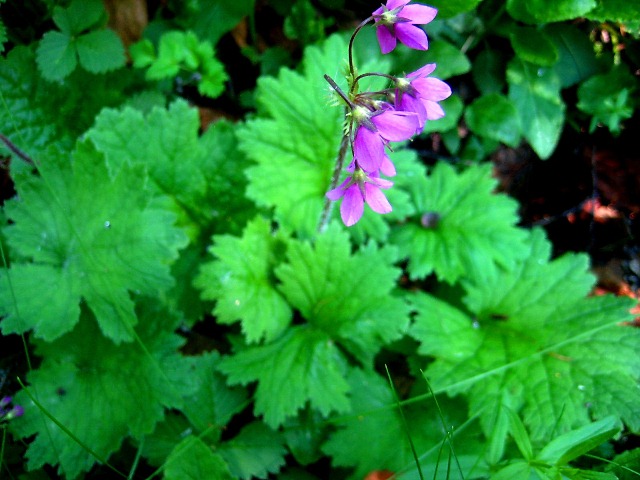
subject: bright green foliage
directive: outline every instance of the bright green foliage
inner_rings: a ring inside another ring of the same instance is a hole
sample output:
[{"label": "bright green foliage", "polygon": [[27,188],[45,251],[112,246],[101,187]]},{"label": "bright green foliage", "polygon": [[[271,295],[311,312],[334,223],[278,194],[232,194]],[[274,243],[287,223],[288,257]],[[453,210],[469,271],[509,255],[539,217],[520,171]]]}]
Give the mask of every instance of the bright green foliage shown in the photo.
[{"label": "bright green foliage", "polygon": [[287,453],[282,435],[259,422],[255,422],[244,427],[240,433],[231,440],[220,445],[217,450],[228,464],[234,478],[245,479],[257,478],[266,479],[270,473],[277,473],[285,463],[284,457]]},{"label": "bright green foliage", "polygon": [[258,218],[248,224],[241,238],[226,235],[213,237],[214,243],[209,251],[218,258],[214,262],[203,265],[201,274],[196,281],[196,285],[203,290],[203,298],[217,301],[213,312],[219,323],[227,324],[240,320],[248,343],[258,342],[263,339],[270,341],[278,337],[291,322],[292,314],[291,308],[276,287],[273,270],[285,248],[283,236],[274,234],[268,221]]},{"label": "bright green foliage", "polygon": [[637,82],[625,67],[617,67],[605,74],[597,75],[582,83],[578,90],[578,101],[577,108],[593,116],[590,125],[590,132],[594,131],[599,123],[603,124],[610,129],[613,134],[620,134],[620,123],[624,120],[630,118],[634,112],[633,100],[631,94],[636,90]]},{"label": "bright green foliage", "polygon": [[470,414],[480,414],[484,430],[490,437],[495,427],[495,416],[503,403],[515,410],[522,408],[523,419],[534,441],[549,440],[551,436],[587,424],[591,415],[598,419],[612,414],[622,419],[635,431],[640,427],[638,421],[640,410],[633,398],[640,363],[638,359],[639,331],[618,324],[628,317],[630,302],[625,299],[608,297],[584,298],[594,282],[587,270],[587,257],[580,255],[567,255],[549,262],[550,246],[540,231],[533,231],[529,255],[516,268],[485,281],[467,282],[465,303],[470,313],[464,312],[433,297],[418,295],[414,300],[419,315],[410,333],[421,342],[419,353],[433,355],[438,359],[428,367],[427,373],[437,391],[466,394],[470,401]]},{"label": "bright green foliage", "polygon": [[[104,334],[117,342],[133,340],[132,328],[137,322],[131,292],[156,295],[174,284],[169,272],[169,263],[177,257],[177,250],[187,244],[184,234],[173,226],[175,215],[153,203],[145,184],[146,177],[140,168],[124,166],[112,178],[107,172],[103,157],[88,144],[79,143],[71,162],[65,154],[53,154],[40,164],[40,177],[26,176],[15,179],[20,199],[7,203],[5,211],[14,224],[5,228],[5,234],[16,260],[8,271],[3,269],[0,280],[0,310],[6,316],[1,325],[4,334],[25,332],[33,329],[36,337],[52,340],[71,330],[78,320],[81,300],[92,310]],[[35,263],[24,263],[28,258]]]},{"label": "bright green foliage", "polygon": [[130,435],[138,439],[152,432],[156,423],[163,418],[164,408],[180,408],[183,404],[183,395],[190,393],[194,387],[188,373],[189,363],[176,353],[183,341],[171,332],[177,325],[176,320],[157,308],[147,306],[142,310],[136,332],[146,351],[137,343],[117,345],[103,335],[89,314],[84,315],[73,331],[52,342],[37,342],[37,353],[44,358],[39,368],[27,374],[31,393],[47,412],[56,419],[56,424],[35,406],[23,391],[15,397],[26,410],[25,415],[11,424],[12,431],[21,438],[38,434],[27,450],[29,469],[40,469],[44,464],[59,465],[60,473],[71,479],[90,469],[97,459],[58,427],[58,423],[67,428],[79,441],[88,446],[100,457],[105,459],[120,447],[123,440]]},{"label": "bright green foliage", "polygon": [[[44,150],[53,145],[71,150],[78,135],[91,125],[98,110],[104,106],[118,104],[124,97],[123,92],[130,82],[130,77],[124,74],[95,76],[82,70],[77,71],[68,79],[73,85],[60,85],[43,80],[38,71],[32,49],[25,47],[18,47],[11,50],[6,58],[0,59],[0,90],[2,94],[2,108],[0,108],[0,122],[3,134],[22,150],[37,160]],[[23,169],[22,161],[16,160],[11,166],[13,173]],[[0,145],[0,150],[5,153],[4,145]]]},{"label": "bright green foliage", "polygon": [[291,327],[279,338],[274,342],[261,346],[247,348],[232,356],[223,358],[218,368],[228,376],[231,384],[246,384],[258,380],[254,412],[257,415],[264,415],[265,422],[274,429],[282,424],[286,418],[293,415],[308,402],[325,416],[333,411],[344,412],[349,411],[350,403],[347,397],[349,386],[345,379],[347,368],[347,361],[343,354],[326,333],[309,325]]},{"label": "bright green foliage", "polygon": [[408,439],[409,434],[417,450],[421,453],[442,442],[444,434],[433,413],[425,404],[403,408],[409,427],[409,433],[405,429],[400,414],[396,408],[391,407],[395,402],[393,394],[387,381],[375,373],[361,370],[353,370],[348,377],[351,388],[354,417],[339,424],[341,428],[324,444],[323,451],[333,458],[333,465],[356,467],[350,478],[363,478],[370,472],[376,470],[387,470],[396,472],[411,467],[414,461]]},{"label": "bright green foliage", "polygon": [[470,129],[475,133],[506,144],[513,147],[517,147],[521,137],[521,133],[520,118],[517,110],[514,105],[509,99],[502,95],[494,93],[480,97],[469,105],[465,113],[465,119]]},{"label": "bright green foliage", "polygon": [[[183,397],[184,403],[183,413],[193,427],[200,433],[208,431],[207,439],[219,439],[224,426],[231,420],[232,416],[244,408],[247,403],[247,394],[243,389],[228,387],[221,374],[215,370],[220,358],[216,352],[209,352],[197,357],[186,357],[186,361],[190,363],[190,380],[197,386],[196,390]],[[212,426],[218,426],[214,430],[210,432]]]},{"label": "bright green foliage", "polygon": [[76,67],[78,60],[83,68],[94,73],[102,73],[122,67],[125,62],[124,48],[116,33],[110,30],[94,30],[102,21],[105,16],[104,7],[100,0],[73,0],[68,8],[55,7],[53,14],[53,21],[60,30],[47,32],[43,37],[38,47],[37,56],[38,65],[44,77],[49,80],[60,80],[68,76]]},{"label": "bright green foliage", "polygon": [[[399,227],[393,232],[391,239],[409,258],[408,270],[412,278],[422,278],[433,272],[442,280],[452,283],[464,276],[483,278],[496,271],[497,266],[509,267],[526,253],[524,245],[525,232],[515,227],[517,203],[506,196],[493,194],[496,183],[491,177],[489,165],[471,167],[458,174],[451,166],[439,162],[427,178],[400,179],[402,187],[409,191],[419,217]],[[430,229],[420,225],[420,216],[429,213],[435,214],[440,218]]]},{"label": "bright green foliage", "polygon": [[600,21],[614,21],[624,23],[637,22],[640,17],[640,4],[637,2],[622,0],[601,0],[596,7],[586,15],[587,18]]},{"label": "bright green foliage", "polygon": [[390,295],[401,272],[393,265],[397,258],[397,252],[393,247],[378,248],[371,242],[352,255],[348,235],[333,224],[327,232],[318,238],[313,246],[307,242],[289,242],[287,253],[288,263],[276,268],[276,275],[282,282],[280,289],[289,303],[312,325],[340,342],[356,359],[364,364],[370,364],[381,346],[401,337],[408,324],[408,307],[401,299]]},{"label": "bright green foliage", "polygon": [[233,480],[235,477],[231,474],[227,465],[219,453],[214,453],[210,447],[199,438],[194,436],[188,436],[179,444],[174,449],[167,459],[164,478],[167,480],[197,480],[205,478],[224,480]]},{"label": "bright green foliage", "polygon": [[[587,453],[610,439],[621,430],[617,420],[613,417],[607,417],[600,420],[554,438],[534,457],[532,451],[529,457],[525,456],[525,461],[518,460],[501,469],[490,478],[501,480],[509,480],[513,478],[535,478],[546,479],[565,478],[573,480],[617,480],[618,477],[610,473],[581,470],[567,466],[568,462],[573,460]],[[528,444],[528,438],[519,419],[514,416],[515,424],[519,424],[518,432],[525,437]],[[516,433],[512,430],[512,434],[516,439]]]},{"label": "bright green foliage", "polygon": [[106,109],[97,117],[95,127],[86,134],[106,156],[110,172],[115,173],[124,165],[134,165],[146,168],[158,192],[172,197],[174,210],[180,213],[180,223],[188,226],[197,232],[203,223],[214,218],[228,225],[235,222],[236,211],[248,208],[249,203],[236,194],[244,188],[245,181],[240,171],[245,162],[244,155],[237,151],[235,137],[228,124],[213,125],[203,137],[198,137],[199,121],[196,109],[189,107],[185,101],[176,101],[168,109],[154,108],[148,115],[129,107],[119,110]]},{"label": "bright green foliage", "polygon": [[[261,346],[248,348],[222,360],[220,367],[232,383],[248,383],[258,379],[255,410],[257,414],[264,414],[266,423],[275,427],[304,406],[307,400],[325,416],[332,411],[344,412],[350,407],[347,398],[348,385],[343,378],[347,368],[347,359],[341,348],[345,349],[361,363],[370,364],[374,356],[384,344],[400,338],[408,325],[408,308],[403,301],[390,295],[400,271],[392,266],[397,256],[391,248],[378,249],[371,243],[355,254],[351,254],[348,236],[334,225],[312,245],[307,242],[289,240],[287,252],[287,262],[276,269],[276,275],[282,282],[280,289],[289,304],[297,309],[308,324],[289,328],[285,333],[273,342]],[[282,389],[283,381],[289,386],[286,390]]]},{"label": "bright green foliage", "polygon": [[509,96],[519,113],[523,134],[540,158],[545,159],[552,154],[560,137],[564,120],[565,106],[560,96],[560,82],[554,71],[549,69],[546,70],[518,59],[514,59],[509,64],[507,70],[507,77],[509,84]]},{"label": "bright green foliage", "polygon": [[341,137],[343,109],[329,106],[328,88],[322,76],[324,72],[334,72],[346,54],[347,46],[340,36],[332,36],[320,47],[311,47],[306,50],[303,65],[304,75],[283,68],[277,78],[264,77],[259,80],[256,94],[261,114],[259,118],[248,121],[239,131],[240,147],[257,165],[248,169],[249,185],[247,195],[261,206],[275,207],[275,217],[284,228],[291,229],[310,235],[316,230],[324,200],[324,195],[328,189]]},{"label": "bright green foliage", "polygon": [[161,36],[159,43],[157,56],[154,47],[150,40],[144,40],[132,46],[130,50],[135,67],[141,68],[149,67],[146,73],[146,78],[150,80],[159,80],[175,77],[183,71],[192,75],[187,81],[196,80],[199,93],[210,98],[217,98],[224,91],[224,83],[228,78],[224,70],[224,66],[215,58],[215,52],[211,43],[207,41],[200,41],[194,32],[170,31]]}]

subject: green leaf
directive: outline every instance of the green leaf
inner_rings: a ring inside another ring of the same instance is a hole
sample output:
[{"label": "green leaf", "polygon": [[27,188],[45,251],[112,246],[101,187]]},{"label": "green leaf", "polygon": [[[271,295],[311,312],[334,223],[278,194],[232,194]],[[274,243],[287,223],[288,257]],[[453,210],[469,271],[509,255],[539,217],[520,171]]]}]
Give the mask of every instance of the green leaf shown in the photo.
[{"label": "green leaf", "polygon": [[[132,327],[137,323],[130,292],[156,294],[169,288],[173,283],[168,264],[177,257],[177,250],[185,245],[186,239],[182,232],[173,226],[175,218],[173,214],[153,204],[145,184],[145,175],[140,169],[123,167],[112,179],[108,174],[102,156],[86,144],[78,144],[71,163],[64,154],[56,154],[41,163],[39,177],[18,177],[15,183],[21,199],[6,203],[5,212],[15,223],[5,229],[7,241],[16,254],[33,260],[33,265],[17,262],[3,276],[0,286],[0,307],[5,317],[1,324],[3,333],[20,333],[33,329],[36,337],[52,340],[69,331],[78,320],[78,304],[84,300],[94,314],[104,334],[117,342],[132,340]],[[59,279],[65,287],[44,289],[53,280],[47,277],[54,270],[54,279]],[[14,269],[20,290],[10,288]],[[46,301],[49,305],[43,312],[36,309]],[[68,317],[57,317],[61,313],[67,313]]]},{"label": "green leaf", "polygon": [[626,68],[619,66],[614,68],[608,73],[594,76],[582,83],[578,89],[578,102],[577,107],[584,112],[593,116],[590,129],[592,133],[600,122],[608,127],[614,134],[620,134],[620,123],[624,120],[632,117],[634,112],[634,103],[630,95],[636,90],[636,81]]},{"label": "green leaf", "polygon": [[519,111],[523,134],[539,157],[546,160],[554,151],[562,131],[564,116],[565,106],[560,95],[560,85],[559,80],[553,70],[540,68],[514,58],[509,64],[507,71],[507,77],[509,84],[509,97]]},{"label": "green leaf", "polygon": [[592,43],[586,35],[574,25],[564,24],[555,24],[551,25],[547,25],[544,30],[554,43],[559,53],[559,60],[553,67],[557,77],[560,81],[561,87],[566,88],[586,79],[598,72],[600,68]]},{"label": "green leaf", "polygon": [[[348,378],[352,393],[353,410],[357,415],[339,423],[340,429],[333,434],[323,446],[323,451],[332,458],[332,464],[337,467],[357,467],[350,478],[363,478],[373,470],[384,470],[397,471],[411,465],[414,461],[403,422],[395,403],[395,399],[387,381],[375,373],[353,369]],[[403,408],[409,425],[409,433],[418,452],[423,452],[442,441],[440,426],[428,409],[423,405]]]},{"label": "green leaf", "polygon": [[447,79],[454,76],[465,74],[471,70],[471,64],[468,58],[459,48],[444,40],[434,41],[426,52],[420,52],[421,63],[419,67],[427,63],[436,63],[437,67],[433,76],[442,79]]},{"label": "green leaf", "polygon": [[465,303],[469,313],[458,311],[422,294],[413,299],[418,312],[415,325],[410,332],[421,344],[419,353],[437,357],[427,371],[435,390],[455,394],[464,393],[470,399],[470,415],[479,414],[485,433],[493,430],[494,414],[504,403],[520,413],[533,441],[549,441],[552,435],[561,434],[589,423],[592,416],[597,419],[613,414],[635,429],[638,422],[638,393],[635,384],[640,365],[637,355],[640,333],[618,323],[628,317],[631,303],[625,298],[603,297],[584,298],[594,283],[585,255],[567,255],[550,262],[550,245],[538,229],[532,233],[529,255],[514,268],[488,279],[465,283],[466,294]]},{"label": "green leaf", "polygon": [[328,189],[342,134],[342,119],[343,109],[329,106],[326,83],[322,76],[324,72],[333,72],[339,66],[347,51],[347,46],[340,36],[332,36],[320,47],[308,47],[303,61],[305,76],[287,69],[281,69],[278,78],[262,77],[258,82],[257,99],[261,113],[260,117],[249,121],[238,132],[241,151],[258,164],[246,170],[249,180],[247,195],[259,205],[275,208],[275,217],[284,228],[296,230],[308,236],[316,231],[324,201],[324,195]]},{"label": "green leaf", "polygon": [[148,39],[143,39],[129,46],[129,53],[132,59],[134,67],[139,68],[143,68],[151,65],[156,59],[156,54],[154,44]]},{"label": "green leaf", "polygon": [[198,137],[199,122],[197,110],[188,106],[186,102],[180,100],[173,103],[168,109],[155,108],[146,116],[138,110],[128,107],[121,110],[104,109],[96,119],[95,126],[86,134],[101,152],[105,154],[109,170],[113,176],[125,165],[137,166],[146,168],[157,190],[173,199],[176,205],[174,209],[181,212],[183,218],[181,223],[199,222],[200,208],[210,206],[209,202],[204,201],[206,185],[203,169],[207,153]]},{"label": "green leaf", "polygon": [[81,67],[93,73],[103,73],[108,71],[117,69],[124,66],[126,61],[124,48],[120,39],[114,31],[106,29],[104,30],[93,31],[78,37],[75,43]]},{"label": "green leaf", "polygon": [[521,136],[520,118],[515,106],[509,99],[502,95],[498,94],[489,94],[480,97],[468,106],[465,115],[465,119],[470,129],[475,133],[506,144],[512,147],[518,146]]},{"label": "green leaf", "polygon": [[105,9],[102,1],[98,0],[73,0],[67,8],[55,7],[52,16],[54,23],[59,27],[61,31],[71,37],[75,36],[90,28],[94,27],[105,15]]},{"label": "green leaf", "polygon": [[520,60],[537,65],[551,67],[559,60],[559,53],[554,43],[544,31],[529,27],[516,27],[510,34],[511,43],[516,55]]},{"label": "green leaf", "polygon": [[585,15],[588,19],[602,22],[609,21],[623,23],[637,22],[638,18],[640,18],[640,5],[636,2],[632,2],[625,0],[599,0],[596,7]]},{"label": "green leaf", "polygon": [[399,178],[397,183],[410,192],[418,215],[435,215],[439,219],[431,228],[421,226],[421,217],[415,218],[396,229],[390,238],[409,258],[408,270],[412,278],[422,278],[433,272],[444,281],[453,283],[462,277],[483,278],[492,274],[500,266],[508,268],[527,251],[524,245],[525,232],[515,227],[517,220],[517,203],[506,196],[493,194],[497,182],[491,178],[489,165],[473,166],[458,174],[451,166],[441,162],[436,165],[428,178],[416,177],[406,180]]},{"label": "green leaf", "polygon": [[477,55],[473,65],[472,72],[473,78],[476,85],[482,94],[485,95],[492,93],[501,93],[505,84],[505,61],[504,56],[501,52],[484,48]]},{"label": "green leaf", "polygon": [[184,28],[194,31],[199,38],[204,39],[215,45],[222,36],[234,27],[246,16],[250,14],[254,9],[255,0],[236,0],[232,2],[213,0],[198,0],[199,5],[198,14],[183,18],[177,20]]},{"label": "green leaf", "polygon": [[44,78],[53,81],[62,79],[66,77],[76,68],[77,62],[77,54],[74,40],[66,34],[55,31],[50,31],[45,34],[39,44],[37,51],[37,60],[38,66]]},{"label": "green leaf", "polygon": [[197,480],[205,478],[213,478],[221,480],[233,480],[235,477],[231,474],[227,465],[221,455],[212,451],[202,440],[194,436],[188,436],[179,444],[174,449],[167,459],[164,471],[165,475],[164,478],[168,480]]},{"label": "green leaf", "polygon": [[587,453],[600,445],[610,439],[620,431],[620,427],[618,419],[612,416],[608,416],[598,421],[575,430],[566,433],[554,439],[544,447],[540,453],[536,456],[536,460],[555,465],[564,465],[573,460]]},{"label": "green leaf", "polygon": [[215,425],[220,428],[213,432],[215,436],[219,436],[232,417],[247,405],[247,394],[243,389],[227,387],[223,377],[216,369],[220,359],[218,352],[209,352],[198,357],[186,357],[190,365],[191,379],[197,386],[196,390],[184,396],[184,407],[182,411],[193,427],[200,433],[206,431]]},{"label": "green leaf", "polygon": [[178,321],[148,302],[141,312],[137,333],[146,350],[142,350],[138,344],[115,344],[103,335],[89,315],[84,315],[73,331],[51,343],[37,342],[37,352],[43,359],[39,368],[27,374],[27,380],[36,399],[58,423],[45,416],[23,391],[16,395],[16,401],[25,408],[24,416],[12,421],[11,428],[18,437],[36,436],[27,449],[28,466],[30,470],[40,469],[44,464],[59,465],[59,473],[67,478],[74,478],[91,468],[96,459],[57,425],[62,424],[79,440],[102,458],[106,458],[120,447],[124,439],[131,436],[137,439],[152,432],[157,422],[163,418],[165,408],[180,408],[183,404],[182,395],[192,391],[194,386],[189,377],[188,363],[176,352],[184,341],[172,332]]},{"label": "green leaf", "polygon": [[320,40],[325,36],[324,32],[325,24],[330,24],[331,19],[324,19],[308,0],[297,0],[293,5],[290,10],[284,21],[283,31],[286,36],[291,39],[298,39],[304,46]]},{"label": "green leaf", "polygon": [[255,478],[266,479],[269,475],[278,473],[285,463],[285,456],[287,452],[282,435],[259,422],[254,422],[245,426],[239,434],[231,440],[220,444],[216,449],[228,464],[234,478],[247,479]]},{"label": "green leaf", "polygon": [[295,415],[307,402],[325,416],[332,412],[344,413],[350,409],[350,403],[348,398],[349,386],[345,379],[347,371],[347,361],[343,354],[327,334],[308,325],[290,327],[276,341],[260,346],[250,347],[230,356],[223,358],[219,365],[219,369],[228,376],[229,384],[247,384],[254,381],[258,381],[254,411],[255,415],[264,415],[265,423],[275,429],[284,422],[286,418]]},{"label": "green leaf", "polygon": [[[583,16],[596,6],[596,0],[557,0],[553,2],[549,2],[544,0],[507,0],[507,10],[515,19],[523,21],[527,23],[549,23],[575,19]],[[521,14],[526,11],[526,15]]]},{"label": "green leaf", "polygon": [[313,246],[308,242],[290,241],[287,250],[287,263],[278,267],[275,272],[282,283],[280,289],[288,301],[310,324],[341,344],[363,364],[370,364],[381,346],[401,338],[408,325],[408,307],[402,300],[391,295],[401,271],[392,265],[398,259],[395,249],[391,247],[379,249],[371,242],[352,255],[348,234],[334,223],[324,234],[318,237]]},{"label": "green leaf", "polygon": [[428,4],[438,9],[438,19],[450,18],[462,13],[468,12],[474,9],[482,0],[431,0]]},{"label": "green leaf", "polygon": [[290,324],[292,317],[291,308],[276,287],[273,276],[273,271],[280,253],[284,248],[285,237],[272,233],[269,221],[261,218],[257,218],[247,225],[241,238],[230,236],[215,236],[210,252],[217,257],[216,262],[205,264],[195,284],[203,291],[203,298],[217,301],[213,312],[219,323],[228,324],[240,320],[248,343],[255,343],[264,339],[271,341],[278,337]]}]

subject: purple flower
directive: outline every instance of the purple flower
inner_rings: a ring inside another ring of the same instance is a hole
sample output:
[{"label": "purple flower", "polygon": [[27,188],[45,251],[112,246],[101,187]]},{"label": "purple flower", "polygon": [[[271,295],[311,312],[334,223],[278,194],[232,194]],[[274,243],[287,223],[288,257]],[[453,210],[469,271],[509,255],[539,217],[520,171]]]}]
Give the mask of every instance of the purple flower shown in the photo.
[{"label": "purple flower", "polygon": [[7,421],[20,416],[24,415],[24,408],[19,405],[15,405],[12,409],[7,411],[5,408],[12,402],[12,397],[6,396],[0,399],[0,422]]},{"label": "purple flower", "polygon": [[451,89],[448,84],[436,78],[426,78],[436,69],[436,64],[428,64],[416,71],[408,74],[406,78],[400,78],[396,79],[396,94],[395,105],[397,110],[417,113],[418,119],[418,132],[423,128],[426,120],[435,120],[443,117],[445,113],[441,107],[437,102],[441,101],[447,98],[452,94]]},{"label": "purple flower", "polygon": [[388,0],[386,4],[373,12],[373,16],[375,20],[376,34],[383,54],[389,53],[395,48],[397,39],[410,48],[421,50],[428,50],[428,44],[426,32],[415,25],[423,25],[432,21],[437,13],[437,9],[424,5],[407,5],[410,0]]},{"label": "purple flower", "polygon": [[373,174],[369,175],[361,169],[356,168],[351,177],[347,177],[345,181],[335,189],[329,191],[326,195],[330,200],[335,201],[344,197],[340,208],[341,216],[343,223],[347,226],[351,226],[358,222],[362,216],[364,209],[364,203],[368,204],[372,210],[378,213],[383,214],[391,212],[392,208],[381,189],[387,189],[392,186],[392,182],[380,178]]},{"label": "purple flower", "polygon": [[388,165],[389,160],[385,152],[385,145],[391,141],[403,141],[412,137],[418,129],[418,117],[414,112],[400,112],[390,108],[371,113],[363,107],[356,107],[351,114],[359,125],[356,130],[353,143],[354,157],[361,168],[369,173],[373,173]]}]

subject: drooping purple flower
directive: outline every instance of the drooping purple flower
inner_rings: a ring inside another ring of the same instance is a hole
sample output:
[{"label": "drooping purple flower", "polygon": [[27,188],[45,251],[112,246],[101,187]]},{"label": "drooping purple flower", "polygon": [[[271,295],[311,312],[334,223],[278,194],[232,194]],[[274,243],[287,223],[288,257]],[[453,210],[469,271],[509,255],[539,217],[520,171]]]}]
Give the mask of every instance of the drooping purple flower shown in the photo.
[{"label": "drooping purple flower", "polygon": [[0,422],[4,422],[23,415],[24,413],[24,409],[21,405],[16,405],[11,409],[7,411],[5,407],[11,404],[13,398],[9,396],[6,396],[0,399]]},{"label": "drooping purple flower", "polygon": [[407,5],[410,0],[388,0],[386,4],[374,11],[373,16],[375,20],[376,34],[383,54],[391,52],[395,47],[398,40],[410,48],[424,50],[428,50],[428,39],[426,33],[418,25],[423,25],[432,21],[437,13],[437,9],[424,5],[417,4],[413,5]]},{"label": "drooping purple flower", "polygon": [[377,172],[384,164],[387,169],[389,160],[385,152],[385,145],[391,141],[404,141],[415,135],[418,127],[418,117],[414,112],[399,111],[389,108],[375,112],[369,112],[366,108],[357,107],[353,112],[354,119],[358,125],[355,134],[353,143],[354,157],[362,169],[369,173]]},{"label": "drooping purple flower", "polygon": [[388,189],[394,184],[387,180],[382,179],[373,174],[369,175],[360,168],[356,168],[351,177],[349,177],[340,185],[336,188],[327,192],[326,197],[333,201],[343,198],[340,210],[342,221],[347,226],[351,226],[358,222],[362,216],[364,209],[364,204],[367,203],[374,212],[382,214],[391,212],[392,208],[381,189]]},{"label": "drooping purple flower", "polygon": [[436,78],[427,77],[436,69],[436,63],[428,64],[416,71],[408,74],[406,78],[397,78],[395,82],[396,84],[396,91],[395,106],[397,110],[417,113],[418,119],[418,130],[422,130],[426,120],[434,120],[444,117],[445,113],[438,102],[447,98],[452,94],[451,89],[448,84]]}]

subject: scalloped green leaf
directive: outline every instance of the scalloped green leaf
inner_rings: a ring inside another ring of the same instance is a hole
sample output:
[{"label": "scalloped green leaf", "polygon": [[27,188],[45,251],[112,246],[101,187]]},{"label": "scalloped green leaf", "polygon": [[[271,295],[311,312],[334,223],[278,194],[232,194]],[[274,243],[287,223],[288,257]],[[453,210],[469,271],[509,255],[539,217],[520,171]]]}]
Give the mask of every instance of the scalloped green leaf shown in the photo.
[{"label": "scalloped green leaf", "polygon": [[248,121],[239,131],[240,147],[257,165],[246,170],[249,180],[247,195],[259,205],[275,208],[275,217],[283,227],[311,235],[317,228],[324,201],[324,195],[328,189],[342,133],[342,119],[343,109],[329,106],[328,89],[322,76],[323,72],[334,72],[340,65],[347,52],[347,45],[340,36],[331,36],[321,47],[310,47],[305,50],[304,75],[282,68],[277,78],[263,77],[258,81],[257,98],[261,115],[257,118]]},{"label": "scalloped green leaf", "polygon": [[50,31],[44,35],[38,46],[37,53],[37,60],[38,66],[44,78],[53,81],[62,79],[68,76],[77,66],[77,52],[74,40],[69,36],[63,33],[55,31]]},{"label": "scalloped green leaf", "polygon": [[219,453],[214,453],[210,447],[200,438],[190,435],[177,445],[168,457],[164,469],[164,478],[168,480],[196,480],[207,478],[222,480],[233,480],[235,477],[231,473],[227,464]]},{"label": "scalloped green leaf", "polygon": [[[78,320],[79,313],[78,304],[83,300],[93,312],[104,334],[117,342],[132,340],[132,327],[137,323],[130,292],[154,295],[166,290],[174,284],[168,266],[177,257],[178,249],[184,247],[187,239],[182,231],[174,227],[175,215],[154,203],[145,185],[146,176],[140,168],[122,168],[113,178],[108,175],[103,156],[86,143],[78,145],[71,162],[64,154],[54,154],[40,164],[40,177],[26,176],[15,179],[19,199],[8,202],[5,207],[6,215],[15,222],[4,230],[9,245],[22,261],[16,261],[16,286],[12,285],[13,270],[4,271],[0,284],[0,307],[5,317],[0,325],[4,334],[25,332],[32,329],[36,337],[52,340],[69,331]],[[69,287],[68,292],[62,288],[46,289],[52,280],[45,276],[56,269],[55,277]],[[38,307],[46,302],[47,308],[38,312]],[[24,259],[32,259],[32,264],[24,263]],[[67,313],[67,317],[57,317],[61,313]]]},{"label": "scalloped green leaf", "polygon": [[[25,414],[11,423],[12,432],[19,437],[37,436],[27,447],[28,469],[37,470],[47,464],[58,465],[58,472],[66,478],[75,478],[82,472],[88,471],[97,460],[83,445],[87,445],[101,458],[106,459],[121,446],[124,440],[130,436],[138,440],[152,432],[164,415],[165,408],[180,408],[183,404],[182,396],[193,391],[195,386],[189,375],[189,364],[177,351],[185,341],[172,332],[179,322],[149,301],[141,311],[136,333],[147,350],[142,350],[138,344],[116,344],[103,336],[90,315],[84,315],[73,331],[50,343],[37,342],[37,353],[43,357],[41,366],[27,374],[30,391],[38,402],[57,422],[44,415],[24,392],[18,392],[16,399],[25,409]],[[61,423],[83,444],[79,444],[59,427]]]},{"label": "scalloped green leaf", "polygon": [[636,385],[640,363],[639,357],[640,331],[619,324],[630,317],[629,310],[634,303],[628,299],[607,296],[585,298],[595,279],[589,274],[587,256],[569,254],[550,262],[550,245],[540,230],[532,232],[529,256],[519,262],[517,267],[486,280],[466,283],[465,312],[425,294],[419,294],[414,299],[418,315],[410,333],[421,343],[419,353],[437,358],[426,370],[435,391],[464,395],[470,399],[470,416],[478,414],[488,436],[494,430],[495,414],[503,404],[520,413],[534,442],[549,441],[554,436],[588,424],[591,420],[613,415],[622,420],[633,430],[639,427],[638,391]]},{"label": "scalloped green leaf", "polygon": [[257,380],[256,399],[254,409],[255,415],[264,415],[264,422],[271,427],[276,428],[308,403],[325,416],[333,412],[343,413],[349,410],[350,404],[348,397],[349,386],[345,379],[348,368],[347,360],[338,347],[325,332],[307,325],[290,327],[284,334],[272,343],[247,348],[233,355],[224,357],[219,364],[219,370],[228,376],[228,383],[245,385]]},{"label": "scalloped green leaf", "polygon": [[218,445],[217,450],[226,461],[233,476],[245,480],[254,478],[267,479],[269,474],[277,474],[285,463],[285,456],[287,452],[282,435],[259,422],[254,422],[245,426],[238,435],[231,440]]},{"label": "scalloped green leaf", "polygon": [[544,31],[535,28],[527,27],[516,27],[510,34],[510,38],[512,46],[517,57],[524,61],[537,65],[549,67],[554,65],[559,60],[559,53],[554,43]]},{"label": "scalloped green leaf", "polygon": [[85,69],[93,73],[103,73],[108,71],[117,69],[124,66],[126,60],[124,47],[118,35],[112,30],[105,29],[90,32],[77,38],[75,43],[80,64]]},{"label": "scalloped green leaf", "polygon": [[203,298],[217,301],[213,313],[219,322],[225,324],[241,321],[242,329],[248,343],[255,343],[264,339],[271,341],[278,337],[289,325],[292,319],[292,309],[275,285],[273,271],[279,256],[278,252],[285,249],[285,237],[273,233],[269,221],[258,217],[247,225],[241,237],[226,236],[214,236],[210,252],[216,257],[215,261],[204,265],[195,283],[202,291]]},{"label": "scalloped green leaf", "polygon": [[[403,225],[398,226],[392,233],[391,242],[399,246],[409,260],[408,271],[412,278],[422,278],[433,272],[442,280],[453,284],[461,278],[484,278],[496,272],[498,267],[510,268],[515,262],[526,254],[525,231],[517,228],[517,202],[505,196],[493,193],[497,182],[491,178],[491,165],[474,165],[458,174],[450,165],[440,162],[434,168],[428,178],[414,177],[407,179],[398,178],[400,186],[410,193],[418,215]],[[433,225],[426,222],[428,218],[433,218]],[[421,225],[422,220],[427,223],[427,227]]]},{"label": "scalloped green leaf", "polygon": [[325,233],[317,238],[314,244],[303,241],[289,241],[287,251],[287,262],[276,268],[275,273],[281,283],[279,289],[292,307],[298,310],[304,319],[312,326],[324,332],[342,345],[358,360],[364,364],[371,364],[375,355],[383,345],[400,338],[408,326],[408,307],[403,300],[391,295],[401,271],[393,265],[397,258],[396,249],[392,247],[378,248],[371,242],[352,254],[348,234],[333,223]]}]

